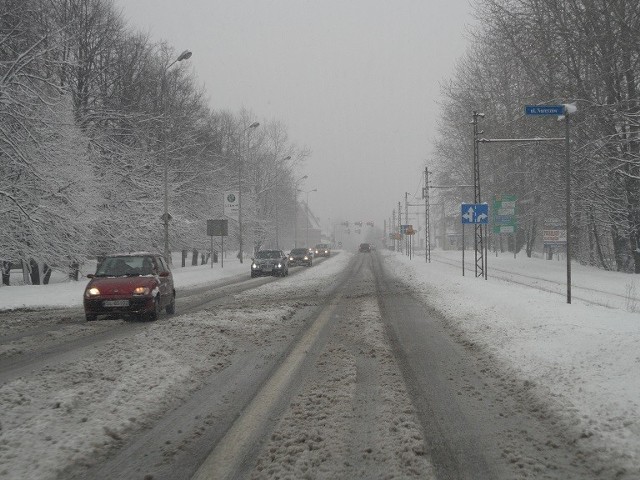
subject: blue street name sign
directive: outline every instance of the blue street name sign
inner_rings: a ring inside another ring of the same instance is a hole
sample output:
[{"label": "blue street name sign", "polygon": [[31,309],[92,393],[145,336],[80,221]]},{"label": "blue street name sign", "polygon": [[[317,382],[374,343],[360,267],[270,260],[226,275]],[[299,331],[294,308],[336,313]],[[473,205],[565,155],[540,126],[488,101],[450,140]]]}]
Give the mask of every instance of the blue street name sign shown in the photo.
[{"label": "blue street name sign", "polygon": [[525,115],[544,115],[557,116],[564,115],[565,109],[563,105],[525,105]]},{"label": "blue street name sign", "polygon": [[489,206],[485,202],[480,204],[461,204],[461,216],[462,224],[488,224],[489,216]]}]

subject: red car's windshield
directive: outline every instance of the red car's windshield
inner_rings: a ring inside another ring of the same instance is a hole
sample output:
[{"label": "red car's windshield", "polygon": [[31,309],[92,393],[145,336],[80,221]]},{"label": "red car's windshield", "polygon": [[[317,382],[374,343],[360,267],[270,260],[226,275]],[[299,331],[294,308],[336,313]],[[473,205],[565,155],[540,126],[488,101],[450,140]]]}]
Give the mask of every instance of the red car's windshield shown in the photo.
[{"label": "red car's windshield", "polygon": [[103,262],[97,267],[96,276],[121,276],[144,275],[153,274],[153,263],[151,257],[147,256],[116,256],[105,258]]}]

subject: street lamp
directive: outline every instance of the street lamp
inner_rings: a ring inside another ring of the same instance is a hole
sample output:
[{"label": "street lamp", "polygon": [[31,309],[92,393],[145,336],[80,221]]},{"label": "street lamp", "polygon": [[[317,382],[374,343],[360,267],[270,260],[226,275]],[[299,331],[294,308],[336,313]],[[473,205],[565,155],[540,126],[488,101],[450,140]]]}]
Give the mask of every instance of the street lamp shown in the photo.
[{"label": "street lamp", "polygon": [[[276,249],[279,249],[279,230],[278,219],[279,221],[278,214],[278,178],[278,172],[276,167],[275,190],[275,217],[276,239]],[[282,162],[286,162],[292,158],[290,154],[282,159]]]},{"label": "street lamp", "polygon": [[[242,233],[243,229],[242,218],[242,186],[241,182],[242,178],[242,167],[243,161],[242,154],[239,150],[238,175],[238,214],[239,236],[239,251],[238,255],[239,257],[240,263],[243,263],[243,240]],[[259,122],[253,122],[247,127],[243,130],[241,134],[243,135],[251,129],[257,128],[260,124]],[[247,136],[246,149],[248,153],[249,144],[248,133]]]},{"label": "street lamp", "polygon": [[188,59],[192,56],[192,52],[189,50],[184,50],[172,63],[168,65],[169,66],[165,69],[167,70],[174,64],[181,61]]},{"label": "street lamp", "polygon": [[[295,186],[294,207],[294,248],[297,248],[297,216],[298,218],[297,211],[298,202],[297,199],[297,191],[302,191],[297,188],[299,183],[303,180],[307,179],[308,177],[309,176],[305,175],[299,179],[295,182]],[[308,244],[307,247],[308,249]]]},{"label": "street lamp", "polygon": [[308,190],[304,190],[298,189],[298,191],[306,193],[306,206],[305,204],[306,210],[306,246],[308,249],[309,245],[309,239],[308,235],[309,231],[309,202],[308,204],[309,198],[309,193],[313,192],[317,192],[317,189]]},{"label": "street lamp", "polygon": [[[169,224],[170,216],[168,212],[168,159],[166,153],[166,144],[163,150],[164,162],[163,168],[164,180],[164,212],[162,217],[164,225],[164,257],[166,262],[171,265],[172,263],[169,248]],[[166,122],[166,102],[164,96],[165,93],[166,75],[170,67],[176,63],[188,59],[192,56],[192,52],[188,50],[184,50],[178,57],[163,70],[162,83],[163,121]]]}]

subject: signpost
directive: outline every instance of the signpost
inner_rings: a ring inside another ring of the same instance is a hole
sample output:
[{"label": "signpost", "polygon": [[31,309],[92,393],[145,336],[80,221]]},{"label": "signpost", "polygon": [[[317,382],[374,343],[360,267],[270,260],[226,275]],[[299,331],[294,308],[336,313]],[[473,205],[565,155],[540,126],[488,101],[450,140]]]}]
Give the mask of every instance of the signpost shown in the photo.
[{"label": "signpost", "polygon": [[223,205],[224,211],[224,215],[237,221],[239,217],[239,195],[237,191],[228,191],[224,193],[224,201]]},{"label": "signpost", "polygon": [[532,116],[561,116],[565,114],[565,105],[525,105],[525,115]]},{"label": "signpost", "polygon": [[484,203],[474,204],[466,204],[462,203],[461,206],[461,214],[462,224],[488,224],[489,216],[489,209],[488,204]]},{"label": "signpost", "polygon": [[[570,153],[570,125],[569,118],[578,111],[575,104],[562,104],[560,105],[525,105],[524,110],[525,115],[535,117],[556,116],[558,120],[565,120],[565,134],[564,138],[518,138],[496,139],[478,138],[477,123],[477,117],[484,117],[484,114],[474,112],[474,159],[474,185],[479,187],[478,160],[478,143],[511,143],[534,142],[547,142],[564,141],[565,149],[565,201],[566,229],[567,233],[566,237],[567,275],[567,303],[571,304],[571,218],[570,211],[571,187],[570,182],[571,176]],[[476,255],[479,253],[476,248]],[[475,201],[479,201],[478,197]]]},{"label": "signpost", "polygon": [[[487,243],[486,239],[487,231],[486,225],[488,224],[489,216],[489,207],[487,203],[466,204],[464,202],[461,207],[462,239],[462,273],[464,277],[465,272],[464,263],[465,245],[464,224],[473,224],[481,228],[485,224],[484,231],[484,246],[485,250],[484,255],[485,262],[487,258]],[[487,280],[487,266],[486,262],[483,266],[484,276]]]},{"label": "signpost", "polygon": [[565,120],[565,196],[566,236],[565,244],[566,248],[567,303],[571,304],[571,217],[570,210],[571,188],[570,137],[570,116],[576,113],[577,109],[576,104],[564,104],[560,105],[529,105],[525,106],[525,115],[530,116],[557,116],[559,120]]},{"label": "signpost", "polygon": [[413,243],[412,239],[416,232],[414,229],[412,224],[408,224],[406,225],[402,225],[403,234],[407,236],[408,238],[408,246],[407,244],[408,254],[411,260],[412,257]]},{"label": "signpost", "polygon": [[516,207],[517,197],[514,195],[495,195],[493,205],[493,217],[492,221],[493,225],[493,232],[498,234],[503,233],[515,233],[517,224],[516,219]]},{"label": "signpost", "polygon": [[221,236],[221,269],[224,265],[224,236],[228,236],[228,220],[224,219],[219,220],[207,220],[207,235],[211,237],[211,268],[213,268],[214,253],[213,244],[213,236]]},{"label": "signpost", "polygon": [[567,237],[567,233],[566,229],[543,229],[543,240],[544,246],[549,246],[566,245]]},{"label": "signpost", "polygon": [[516,241],[515,237],[516,229],[516,205],[517,197],[513,195],[495,195],[493,205],[493,216],[492,220],[493,226],[493,233],[498,235],[505,234],[513,234],[514,258],[516,258]]}]

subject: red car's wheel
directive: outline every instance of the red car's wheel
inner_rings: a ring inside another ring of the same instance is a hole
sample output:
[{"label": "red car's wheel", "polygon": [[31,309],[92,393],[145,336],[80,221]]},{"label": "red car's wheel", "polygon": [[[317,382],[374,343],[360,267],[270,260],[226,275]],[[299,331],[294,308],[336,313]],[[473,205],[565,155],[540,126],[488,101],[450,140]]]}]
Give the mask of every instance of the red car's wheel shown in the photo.
[{"label": "red car's wheel", "polygon": [[148,315],[148,319],[151,321],[155,321],[159,318],[161,310],[160,301],[158,296],[154,300],[154,309]]},{"label": "red car's wheel", "polygon": [[175,312],[175,293],[174,295],[173,293],[171,302],[166,306],[166,310],[165,308],[167,314],[174,314]]}]

